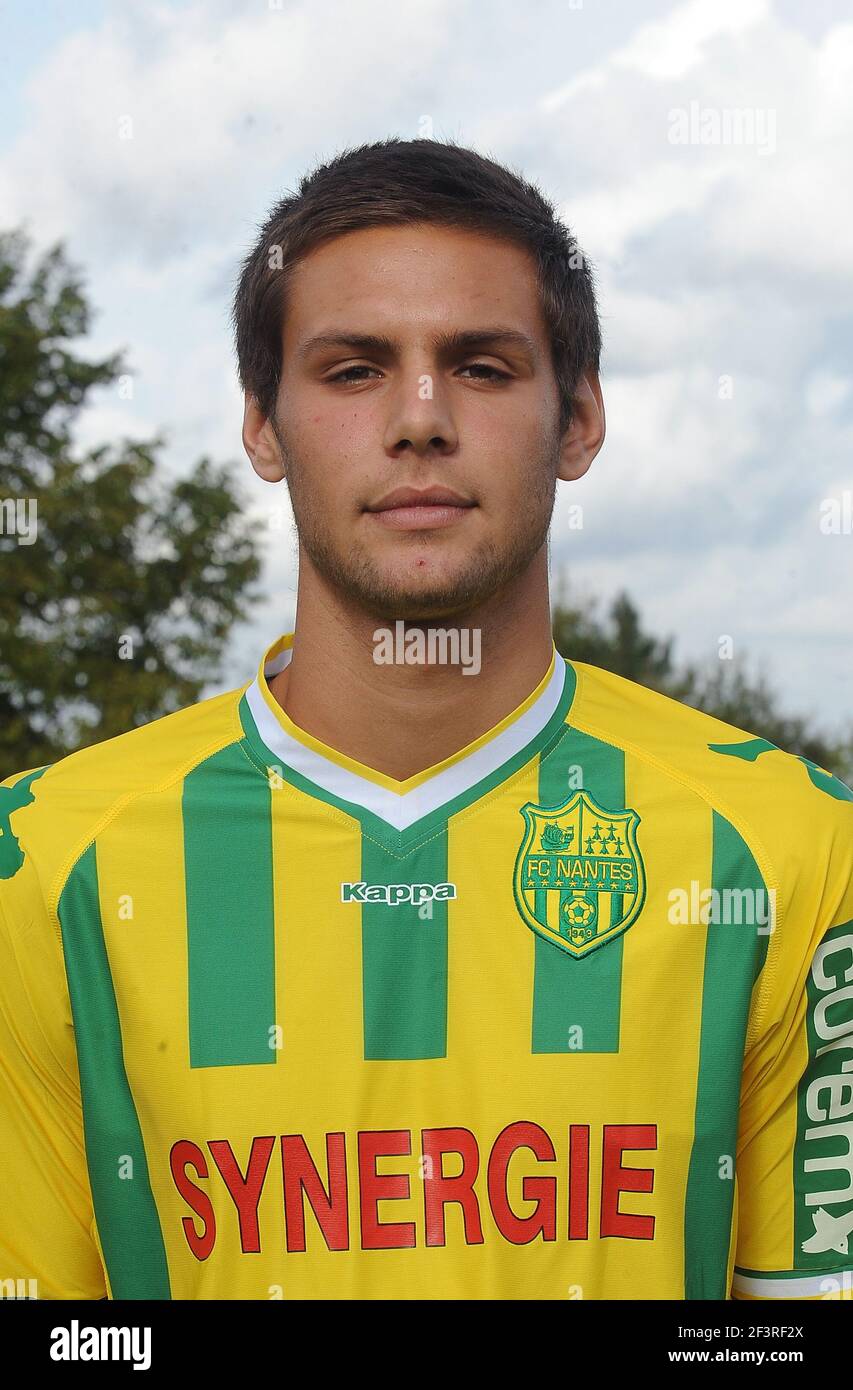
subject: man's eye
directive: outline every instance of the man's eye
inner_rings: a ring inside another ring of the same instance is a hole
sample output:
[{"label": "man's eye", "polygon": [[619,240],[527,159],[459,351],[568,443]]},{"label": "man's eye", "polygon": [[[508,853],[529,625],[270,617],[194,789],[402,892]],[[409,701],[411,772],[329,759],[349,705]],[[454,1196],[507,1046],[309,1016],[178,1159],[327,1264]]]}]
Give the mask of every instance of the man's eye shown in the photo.
[{"label": "man's eye", "polygon": [[478,373],[487,373],[487,377],[477,376],[480,380],[490,379],[510,379],[509,374],[501,371],[489,364],[481,363],[468,364],[462,371],[470,371]]},{"label": "man's eye", "polygon": [[357,365],[345,369],[327,379],[333,382],[347,380],[354,381],[365,380],[365,377],[352,377],[350,373],[367,372],[372,372],[377,369],[364,365]]},{"label": "man's eye", "polygon": [[[364,374],[377,373],[377,369],[364,364],[345,368],[326,379],[331,382],[356,383],[368,379],[368,375],[357,375]],[[475,373],[478,380],[506,380],[511,379],[509,373],[503,372],[489,364],[483,363],[473,363],[466,366],[460,371]]]}]

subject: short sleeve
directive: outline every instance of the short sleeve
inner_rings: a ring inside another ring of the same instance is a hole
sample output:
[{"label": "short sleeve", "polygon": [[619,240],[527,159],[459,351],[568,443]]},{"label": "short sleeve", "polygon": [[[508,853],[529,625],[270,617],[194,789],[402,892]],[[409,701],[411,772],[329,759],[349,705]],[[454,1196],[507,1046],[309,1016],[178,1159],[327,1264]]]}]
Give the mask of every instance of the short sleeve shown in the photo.
[{"label": "short sleeve", "polygon": [[799,817],[792,818],[801,833],[800,864],[794,851],[789,855],[788,894],[783,921],[770,939],[763,990],[763,1026],[754,1047],[748,1052],[743,1075],[737,1160],[737,1236],[731,1295],[737,1299],[853,1299],[853,802],[838,798],[830,821],[821,820],[818,833]]},{"label": "short sleeve", "polygon": [[104,1268],[98,1250],[85,1153],[79,1078],[61,945],[43,907],[38,879],[26,855],[9,853],[8,842],[0,866],[0,1271],[6,1292],[18,1297],[46,1299],[99,1299],[107,1296]]}]

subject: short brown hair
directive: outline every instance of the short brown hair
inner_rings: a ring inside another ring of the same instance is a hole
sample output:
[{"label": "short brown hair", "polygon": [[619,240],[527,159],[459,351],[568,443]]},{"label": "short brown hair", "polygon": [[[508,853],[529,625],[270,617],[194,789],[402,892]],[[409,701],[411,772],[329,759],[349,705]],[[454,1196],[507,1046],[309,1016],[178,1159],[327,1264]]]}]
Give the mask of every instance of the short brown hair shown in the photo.
[{"label": "short brown hair", "polygon": [[297,193],[284,197],[273,207],[242,267],[232,309],[240,382],[268,418],[273,414],[281,374],[282,324],[289,271],[307,252],[345,232],[371,226],[424,222],[470,228],[506,238],[527,249],[534,258],[543,313],[549,331],[553,366],[560,393],[560,429],[564,431],[572,416],[573,394],[584,369],[599,369],[601,338],[592,269],[550,202],[521,175],[472,150],[447,141],[389,139],[348,149],[301,179]]}]

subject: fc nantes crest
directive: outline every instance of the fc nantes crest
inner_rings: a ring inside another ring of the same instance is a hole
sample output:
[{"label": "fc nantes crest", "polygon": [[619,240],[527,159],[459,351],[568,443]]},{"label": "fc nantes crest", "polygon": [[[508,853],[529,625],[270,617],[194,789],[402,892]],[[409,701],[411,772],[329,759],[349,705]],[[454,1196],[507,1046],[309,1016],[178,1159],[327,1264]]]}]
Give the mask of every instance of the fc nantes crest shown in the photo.
[{"label": "fc nantes crest", "polygon": [[640,913],[645,894],[645,872],[635,833],[641,817],[632,809],[613,813],[602,809],[586,791],[578,791],[562,807],[542,807],[530,802],[520,809],[527,829],[516,860],[514,878],[515,899],[522,917],[531,929],[575,957],[582,957],[624,932]]}]

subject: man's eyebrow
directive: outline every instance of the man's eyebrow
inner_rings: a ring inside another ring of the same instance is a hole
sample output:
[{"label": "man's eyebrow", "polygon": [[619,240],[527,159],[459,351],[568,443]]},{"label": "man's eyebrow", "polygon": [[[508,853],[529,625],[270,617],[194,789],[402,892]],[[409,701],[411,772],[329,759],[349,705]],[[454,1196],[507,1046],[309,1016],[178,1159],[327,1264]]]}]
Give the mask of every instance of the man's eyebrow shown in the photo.
[{"label": "man's eyebrow", "polygon": [[[538,356],[537,345],[533,339],[518,330],[500,326],[491,326],[477,329],[448,331],[434,335],[432,343],[442,356],[494,346],[518,347],[534,361]],[[371,355],[393,356],[398,346],[391,337],[344,330],[339,332],[314,335],[299,346],[298,355],[303,358],[316,351],[327,348],[349,348]]]}]

